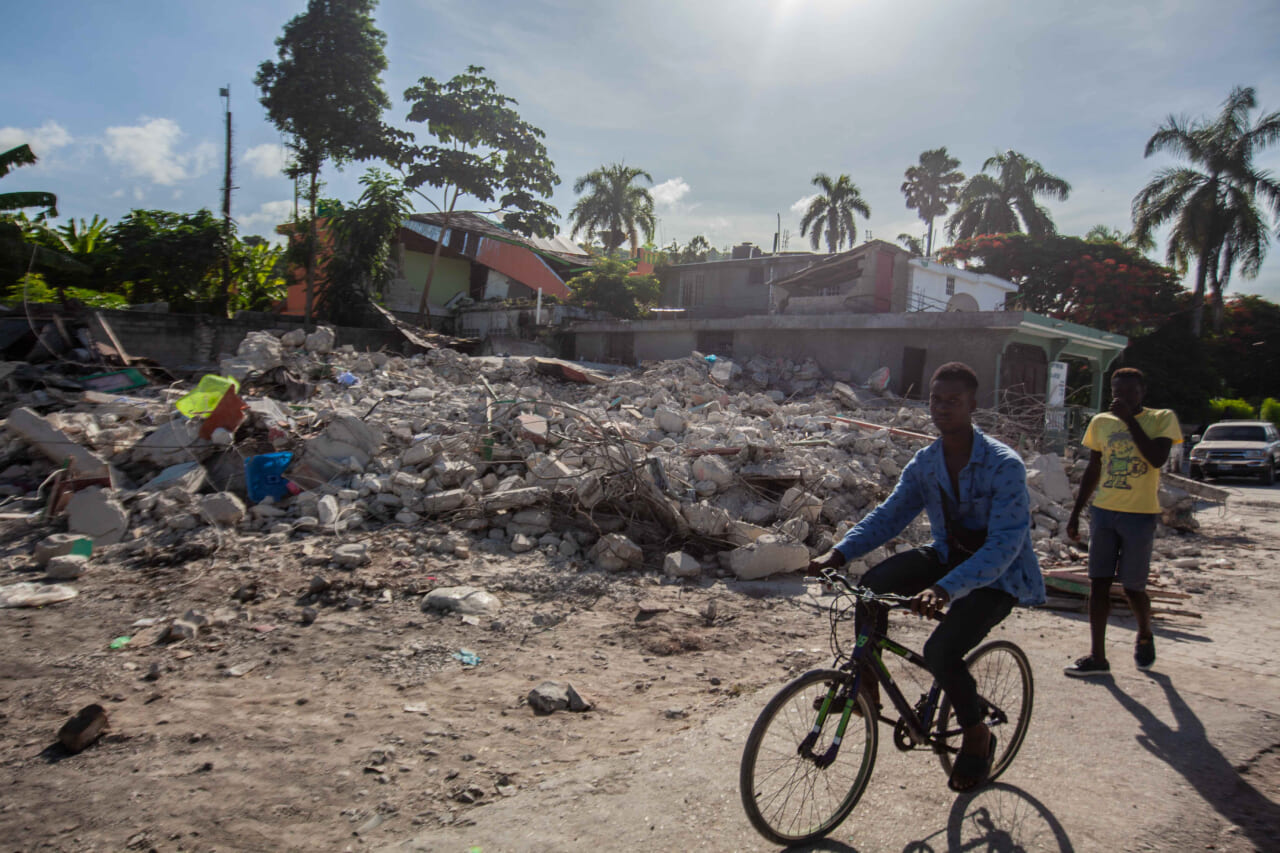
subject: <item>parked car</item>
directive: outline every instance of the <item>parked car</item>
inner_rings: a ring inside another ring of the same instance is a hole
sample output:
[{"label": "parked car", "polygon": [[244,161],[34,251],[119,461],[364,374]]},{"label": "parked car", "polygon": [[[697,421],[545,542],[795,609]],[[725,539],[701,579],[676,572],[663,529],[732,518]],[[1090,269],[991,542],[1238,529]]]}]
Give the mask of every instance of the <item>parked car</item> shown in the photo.
[{"label": "parked car", "polygon": [[1243,476],[1258,477],[1266,486],[1274,483],[1280,464],[1280,432],[1272,423],[1265,421],[1232,420],[1215,423],[1206,430],[1190,452],[1190,474],[1195,479],[1223,476]]}]

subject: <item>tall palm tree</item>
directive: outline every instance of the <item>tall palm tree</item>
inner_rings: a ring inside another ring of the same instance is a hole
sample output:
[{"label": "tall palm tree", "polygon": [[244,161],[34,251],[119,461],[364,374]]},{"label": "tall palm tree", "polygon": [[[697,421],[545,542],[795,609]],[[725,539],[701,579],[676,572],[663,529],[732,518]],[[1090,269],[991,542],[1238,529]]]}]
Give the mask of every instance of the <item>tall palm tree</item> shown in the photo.
[{"label": "tall palm tree", "polygon": [[1041,164],[1018,152],[1007,150],[984,161],[982,172],[971,177],[960,190],[957,211],[948,219],[948,233],[952,238],[965,239],[988,233],[1024,232],[1036,238],[1055,234],[1055,226],[1047,210],[1036,202],[1039,195],[1066,201],[1071,188],[1067,181],[1046,171]]},{"label": "tall palm tree", "polygon": [[[0,212],[35,207],[44,207],[49,216],[57,216],[56,204],[57,200],[54,194],[46,192],[29,191],[21,192],[0,193]],[[0,178],[5,177],[12,169],[27,165],[34,165],[38,160],[27,143],[0,153]]]},{"label": "tall palm tree", "polygon": [[899,234],[896,239],[902,246],[914,255],[919,256],[924,256],[925,252],[920,238],[905,232]]},{"label": "tall palm tree", "polygon": [[1220,325],[1222,295],[1236,266],[1247,279],[1256,276],[1269,244],[1269,228],[1258,201],[1280,221],[1280,185],[1268,172],[1254,167],[1253,154],[1280,140],[1280,111],[1263,115],[1250,126],[1250,113],[1256,106],[1256,94],[1252,87],[1234,87],[1216,118],[1191,120],[1170,116],[1147,142],[1144,157],[1164,150],[1187,161],[1188,165],[1160,169],[1133,200],[1134,234],[1146,238],[1165,223],[1171,226],[1166,254],[1171,265],[1196,258],[1196,270],[1193,291],[1192,331],[1197,337],[1201,333],[1204,294],[1207,285],[1216,297],[1215,325]]},{"label": "tall palm tree", "polygon": [[928,225],[924,255],[932,255],[934,219],[946,215],[949,205],[956,200],[959,186],[966,178],[958,169],[960,162],[948,154],[945,146],[920,153],[918,165],[909,166],[904,175],[906,179],[901,186],[908,208],[917,210],[921,219]]},{"label": "tall palm tree", "polygon": [[824,173],[817,173],[812,180],[813,185],[820,188],[821,193],[812,200],[801,221],[801,236],[809,232],[811,246],[816,252],[824,236],[830,253],[837,253],[846,241],[852,247],[855,243],[857,234],[853,213],[857,213],[868,219],[870,215],[870,208],[861,195],[860,191],[847,174],[842,174],[834,180]]},{"label": "tall palm tree", "polygon": [[570,212],[572,238],[582,230],[590,240],[599,237],[607,253],[611,253],[629,239],[632,255],[637,252],[639,244],[639,231],[643,229],[646,239],[651,239],[656,225],[653,209],[654,201],[649,191],[635,182],[640,178],[652,183],[652,176],[645,170],[616,163],[593,170],[576,180],[572,189],[581,196]]}]

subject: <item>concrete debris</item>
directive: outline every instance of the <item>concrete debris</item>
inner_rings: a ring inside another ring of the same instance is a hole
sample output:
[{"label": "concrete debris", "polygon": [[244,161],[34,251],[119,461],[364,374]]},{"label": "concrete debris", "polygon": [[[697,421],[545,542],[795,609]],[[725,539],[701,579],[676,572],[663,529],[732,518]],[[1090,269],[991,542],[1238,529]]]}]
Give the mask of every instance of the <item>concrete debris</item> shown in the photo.
[{"label": "concrete debris", "polygon": [[93,486],[75,493],[67,503],[68,526],[71,532],[85,535],[92,539],[95,545],[108,545],[120,542],[126,534],[130,515],[120,502],[113,497],[111,492],[101,487]]},{"label": "concrete debris", "polygon": [[82,576],[88,567],[89,557],[82,555],[68,553],[51,558],[46,565],[46,578],[53,580],[73,580]]},{"label": "concrete debris", "polygon": [[67,752],[74,754],[82,751],[98,739],[109,728],[109,718],[103,707],[94,703],[83,708],[63,725],[58,732],[58,741]]},{"label": "concrete debris", "polygon": [[469,586],[436,588],[427,594],[422,603],[422,609],[446,612],[456,612],[464,615],[495,616],[500,612],[502,606],[499,598],[484,590]]},{"label": "concrete debris", "polygon": [[666,554],[663,568],[665,576],[679,578],[695,578],[701,575],[701,565],[697,559],[682,551]]},{"label": "concrete debris", "polygon": [[76,543],[86,538],[80,535],[64,533],[56,533],[46,537],[36,544],[32,555],[33,559],[38,566],[46,566],[50,560],[56,557],[71,554]]},{"label": "concrete debris", "polygon": [[73,587],[32,582],[21,582],[0,587],[0,608],[38,607],[70,600],[79,594]]},{"label": "concrete debris", "polygon": [[[465,561],[534,552],[551,561],[617,573],[658,567],[671,577],[698,577],[707,565],[746,579],[799,570],[887,497],[913,453],[933,439],[926,407],[854,384],[851,375],[826,375],[817,363],[757,355],[735,359],[690,356],[608,374],[556,360],[490,356],[476,359],[442,347],[408,357],[335,348],[332,328],[313,331],[256,332],[243,340],[226,364],[239,377],[249,420],[214,441],[199,438],[207,417],[183,418],[173,406],[200,378],[181,388],[158,383],[119,394],[20,394],[0,436],[10,467],[0,472],[0,495],[50,507],[49,524],[65,524],[69,539],[44,538],[32,558],[39,567],[71,552],[71,539],[165,551],[212,528],[264,553],[295,543],[347,570],[369,564],[372,545],[396,558]],[[1048,560],[1074,560],[1064,532],[1084,459],[1046,454],[1029,457],[1028,488],[1037,551]],[[1195,492],[1165,489],[1160,536],[1194,529]],[[53,503],[41,484],[69,458],[72,478]],[[918,520],[902,536],[903,548],[928,542],[928,525]],[[331,602],[378,600],[362,590],[344,591]],[[361,540],[318,547],[311,539],[336,536]],[[446,576],[467,578],[466,570],[423,569]],[[95,473],[112,486],[82,482]]]},{"label": "concrete debris", "polygon": [[615,572],[640,569],[643,559],[643,550],[626,536],[616,533],[610,533],[600,538],[589,554],[594,561],[597,567],[605,571]]}]

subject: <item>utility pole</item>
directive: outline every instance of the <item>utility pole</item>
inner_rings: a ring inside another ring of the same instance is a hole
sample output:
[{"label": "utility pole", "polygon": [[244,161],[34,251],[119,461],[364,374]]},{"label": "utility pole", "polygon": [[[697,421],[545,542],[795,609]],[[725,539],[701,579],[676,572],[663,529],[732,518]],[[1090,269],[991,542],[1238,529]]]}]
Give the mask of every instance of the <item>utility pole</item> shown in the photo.
[{"label": "utility pole", "polygon": [[220,89],[220,96],[224,101],[225,123],[225,162],[223,196],[224,242],[223,277],[221,294],[218,300],[219,311],[225,316],[232,283],[232,225],[231,212],[232,172],[232,117],[230,109],[230,84]]}]

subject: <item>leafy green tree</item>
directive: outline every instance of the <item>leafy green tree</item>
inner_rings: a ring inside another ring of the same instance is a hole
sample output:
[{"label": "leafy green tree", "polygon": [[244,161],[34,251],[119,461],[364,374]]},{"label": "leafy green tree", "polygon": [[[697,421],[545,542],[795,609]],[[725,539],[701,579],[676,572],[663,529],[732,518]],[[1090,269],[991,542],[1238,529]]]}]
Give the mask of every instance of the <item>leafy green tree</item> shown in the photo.
[{"label": "leafy green tree", "polygon": [[647,313],[649,308],[657,304],[661,295],[661,284],[655,275],[633,275],[635,263],[609,256],[599,257],[591,269],[569,280],[567,285],[571,293],[571,303],[602,311],[623,319],[634,319]]},{"label": "leafy green tree", "polygon": [[852,249],[856,241],[857,231],[854,218],[855,212],[869,219],[871,209],[861,195],[860,190],[847,174],[841,174],[834,180],[824,173],[817,173],[810,182],[821,190],[820,194],[812,200],[801,220],[801,235],[809,234],[811,247],[816,251],[825,235],[828,251],[833,254],[839,251],[846,241]]},{"label": "leafy green tree", "polygon": [[927,223],[927,234],[924,251],[915,253],[932,257],[933,251],[934,219],[946,215],[949,205],[956,200],[959,187],[966,177],[959,171],[960,161],[950,156],[944,146],[938,149],[926,150],[920,154],[918,164],[907,168],[901,190],[906,198],[906,207],[917,210],[921,219]]},{"label": "leafy green tree", "polygon": [[906,249],[914,255],[919,256],[924,256],[925,252],[920,239],[920,238],[905,232],[899,234],[896,239]]},{"label": "leafy green tree", "polygon": [[317,203],[320,171],[326,160],[337,164],[389,155],[391,134],[380,118],[390,103],[380,80],[386,65],[386,35],[375,27],[372,16],[377,0],[308,0],[307,11],[288,22],[276,43],[279,60],[262,62],[255,79],[270,120],[287,138],[297,162],[291,171],[308,179],[309,227],[307,247],[305,319],[311,321],[315,286],[317,235]]},{"label": "leafy green tree", "polygon": [[1068,182],[1046,171],[1041,164],[1018,152],[1010,150],[995,155],[984,162],[982,172],[969,178],[960,190],[957,209],[948,220],[948,233],[951,238],[967,239],[984,234],[1024,232],[1036,238],[1054,234],[1056,229],[1048,211],[1036,201],[1042,196],[1065,201],[1071,189]]},{"label": "leafy green tree", "polygon": [[[33,230],[37,230],[21,211],[34,207],[44,208],[37,216],[41,224],[46,216],[57,216],[56,197],[53,193],[34,191],[0,193],[0,286],[10,286],[35,265],[43,266],[58,265],[64,260],[37,241],[31,240]],[[24,144],[0,153],[0,179],[6,176],[14,169],[36,163],[38,159],[28,145]],[[20,211],[17,215],[7,214],[11,211]]]},{"label": "leafy green tree", "polygon": [[[554,236],[558,211],[545,201],[559,181],[544,144],[544,132],[521,118],[514,108],[519,102],[499,92],[495,81],[485,76],[483,67],[471,66],[444,84],[426,76],[404,92],[404,99],[411,104],[408,121],[424,123],[437,144],[405,145],[400,156],[406,187],[422,195],[420,188],[427,185],[442,191],[440,204],[425,197],[443,213],[442,233],[446,231],[460,195],[467,195],[485,204],[498,203],[496,212],[504,211],[503,226],[524,235]],[[419,304],[420,323],[429,315],[428,298],[443,242],[437,240]]]},{"label": "leafy green tree", "polygon": [[134,210],[109,230],[107,237],[106,279],[109,290],[128,294],[131,304],[164,301],[179,309],[200,309],[216,295],[224,251],[224,234],[221,221],[206,208],[191,214],[157,210]]},{"label": "leafy green tree", "polygon": [[1251,123],[1251,113],[1257,106],[1254,88],[1235,87],[1214,119],[1168,118],[1146,143],[1145,156],[1168,151],[1188,164],[1162,168],[1132,201],[1135,234],[1148,239],[1156,228],[1171,225],[1166,255],[1171,266],[1196,258],[1192,311],[1192,333],[1200,335],[1206,285],[1215,297],[1214,328],[1221,328],[1222,296],[1236,267],[1245,278],[1255,278],[1268,248],[1270,226],[1262,210],[1269,207],[1272,217],[1280,218],[1280,183],[1255,165],[1252,156],[1280,139],[1280,112],[1267,113]]},{"label": "leafy green tree", "polygon": [[708,256],[712,249],[710,244],[703,235],[695,235],[684,248],[679,251],[677,262],[682,264],[703,262],[707,260]]},{"label": "leafy green tree", "polygon": [[573,189],[580,197],[570,212],[572,238],[584,231],[588,240],[600,239],[607,254],[613,253],[625,242],[629,240],[633,255],[639,247],[639,234],[642,230],[647,240],[651,239],[656,226],[653,197],[648,190],[636,183],[640,178],[652,184],[652,177],[646,170],[615,163],[594,170],[576,180]]},{"label": "leafy green tree", "polygon": [[331,256],[325,268],[325,284],[319,298],[319,313],[328,319],[345,318],[349,323],[357,317],[363,317],[369,301],[382,296],[395,271],[392,249],[399,228],[411,211],[408,196],[409,191],[400,180],[384,172],[371,169],[360,180],[364,189],[356,204],[330,219],[333,244]]},{"label": "leafy green tree", "polygon": [[232,267],[234,287],[230,297],[229,307],[233,313],[240,310],[255,311],[271,311],[287,294],[289,279],[284,247],[271,245],[261,237],[251,236],[235,243],[232,250]]}]

